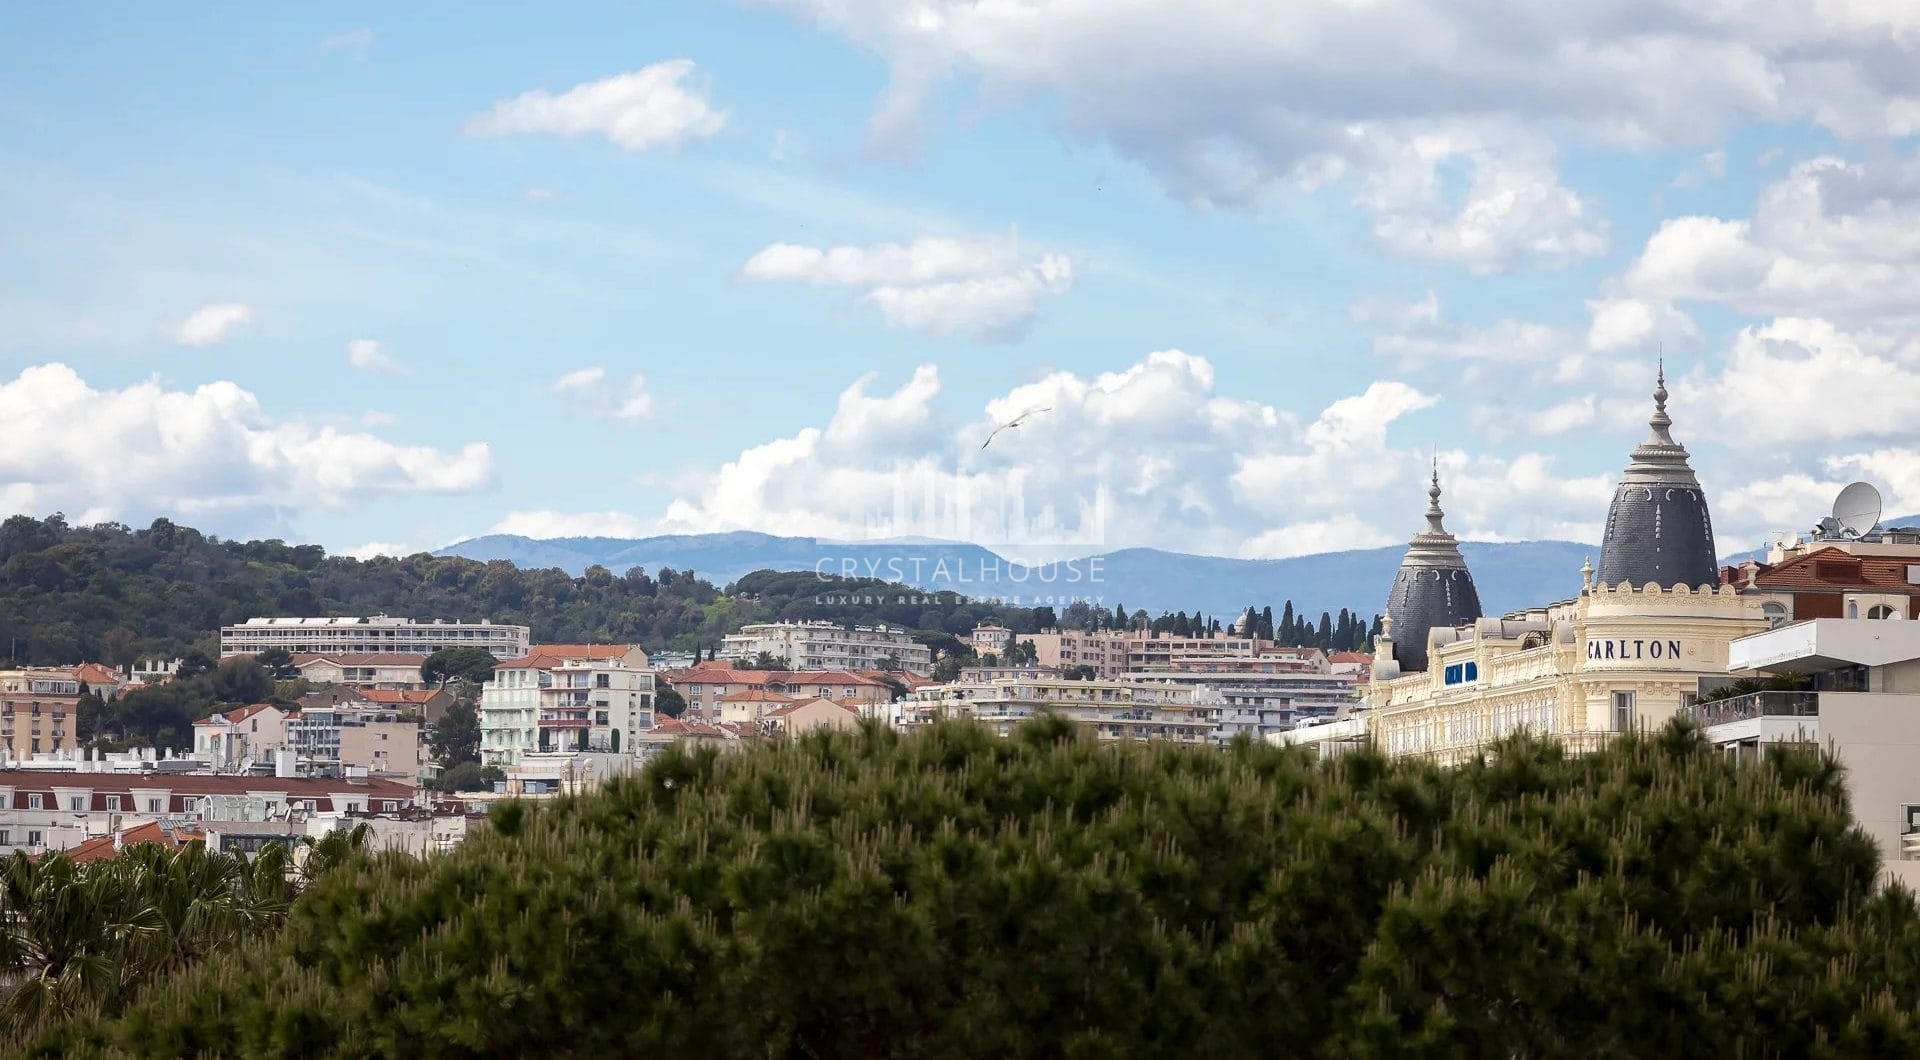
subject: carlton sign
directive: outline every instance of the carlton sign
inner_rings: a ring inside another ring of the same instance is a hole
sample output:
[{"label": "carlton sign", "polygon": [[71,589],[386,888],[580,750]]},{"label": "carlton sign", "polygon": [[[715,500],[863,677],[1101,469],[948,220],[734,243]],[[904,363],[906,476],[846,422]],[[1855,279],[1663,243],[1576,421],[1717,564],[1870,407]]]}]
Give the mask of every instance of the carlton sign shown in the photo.
[{"label": "carlton sign", "polygon": [[1600,639],[1590,638],[1587,642],[1587,660],[1592,661],[1679,661],[1683,656],[1682,641],[1678,639],[1644,639],[1612,638]]}]

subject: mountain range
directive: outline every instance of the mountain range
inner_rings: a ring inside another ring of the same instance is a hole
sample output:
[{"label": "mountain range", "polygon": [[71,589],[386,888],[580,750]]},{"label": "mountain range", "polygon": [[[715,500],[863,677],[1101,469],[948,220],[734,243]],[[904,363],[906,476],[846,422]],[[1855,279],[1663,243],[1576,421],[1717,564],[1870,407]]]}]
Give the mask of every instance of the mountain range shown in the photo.
[{"label": "mountain range", "polygon": [[[1399,545],[1268,560],[1232,559],[1136,547],[1029,569],[978,545],[943,541],[850,543],[745,532],[731,532],[630,539],[596,537],[535,539],[514,535],[488,535],[459,542],[435,553],[485,561],[506,560],[522,568],[557,567],[577,576],[596,564],[618,573],[630,568],[690,570],[720,586],[755,570],[806,571],[879,578],[933,590],[1002,598],[1025,607],[1084,599],[1109,609],[1122,604],[1129,610],[1202,612],[1217,617],[1234,616],[1249,605],[1278,607],[1289,599],[1305,615],[1347,608],[1368,616],[1381,610],[1405,548]],[[1578,590],[1582,561],[1599,558],[1597,546],[1563,541],[1461,544],[1489,615],[1571,597]]]}]

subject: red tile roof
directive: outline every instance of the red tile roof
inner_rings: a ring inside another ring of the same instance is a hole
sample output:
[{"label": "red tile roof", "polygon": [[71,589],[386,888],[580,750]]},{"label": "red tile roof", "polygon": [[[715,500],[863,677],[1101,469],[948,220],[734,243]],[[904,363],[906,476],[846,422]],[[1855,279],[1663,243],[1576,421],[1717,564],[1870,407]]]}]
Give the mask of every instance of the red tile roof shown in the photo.
[{"label": "red tile roof", "polygon": [[[411,801],[415,790],[410,786],[386,780],[371,779],[363,783],[337,779],[291,778],[159,773],[87,773],[46,770],[0,769],[0,787],[13,790],[12,808],[26,809],[26,794],[40,794],[50,801],[56,788],[91,790],[97,803],[101,796],[114,794],[130,796],[135,789],[169,791],[174,797],[268,793],[326,803],[334,793],[363,794],[377,799]],[[48,800],[44,806],[52,809],[55,804]],[[0,799],[0,809],[7,808],[4,799]],[[104,804],[93,808],[105,810]]]},{"label": "red tile roof", "polygon": [[1763,589],[1785,589],[1801,591],[1858,591],[1864,589],[1907,595],[1920,594],[1920,586],[1908,582],[1909,566],[1920,566],[1920,559],[1895,556],[1855,556],[1837,548],[1825,547],[1774,565],[1758,565],[1752,584]]},{"label": "red tile roof", "polygon": [[825,703],[831,706],[845,711],[857,717],[859,711],[852,706],[827,699],[815,698],[791,703],[768,713],[769,717],[786,716],[817,703]]},{"label": "red tile roof", "polygon": [[217,724],[214,718],[222,718],[229,724],[241,722],[253,717],[268,709],[279,709],[286,713],[290,713],[289,708],[277,707],[273,704],[257,703],[251,705],[219,711],[198,720],[193,724]]},{"label": "red tile roof", "polygon": [[120,675],[110,668],[99,663],[84,663],[72,668],[75,679],[93,685],[119,685],[123,680]]},{"label": "red tile roof", "polygon": [[622,659],[638,645],[598,644],[536,644],[529,647],[528,656],[551,656],[570,659],[598,660]]},{"label": "red tile roof", "polygon": [[763,689],[751,689],[743,692],[732,693],[719,697],[719,702],[764,702],[787,703],[795,702],[795,698]]},{"label": "red tile roof", "polygon": [[186,827],[166,828],[159,822],[150,822],[134,828],[88,840],[62,853],[73,862],[86,862],[115,856],[123,849],[143,843],[160,843],[177,849],[195,842],[205,842],[205,831]]},{"label": "red tile roof", "polygon": [[694,668],[663,671],[660,676],[671,684],[694,683],[738,684],[761,687],[773,682],[789,686],[797,685],[886,686],[874,678],[846,670],[810,671],[750,670],[730,667],[716,667],[708,662]]},{"label": "red tile roof", "polygon": [[1355,651],[1341,651],[1329,654],[1329,661],[1339,663],[1370,663],[1375,660],[1371,654]]}]

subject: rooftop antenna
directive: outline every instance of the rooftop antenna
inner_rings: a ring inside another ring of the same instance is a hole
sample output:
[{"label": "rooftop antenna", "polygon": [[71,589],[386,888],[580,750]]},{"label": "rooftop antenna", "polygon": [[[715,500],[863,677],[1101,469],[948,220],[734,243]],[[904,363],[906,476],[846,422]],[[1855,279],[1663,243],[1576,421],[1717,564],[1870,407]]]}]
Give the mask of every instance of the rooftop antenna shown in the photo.
[{"label": "rooftop antenna", "polygon": [[1864,537],[1877,527],[1882,513],[1882,499],[1877,489],[1869,483],[1860,481],[1847,485],[1835,500],[1832,517],[1842,531],[1856,538]]}]

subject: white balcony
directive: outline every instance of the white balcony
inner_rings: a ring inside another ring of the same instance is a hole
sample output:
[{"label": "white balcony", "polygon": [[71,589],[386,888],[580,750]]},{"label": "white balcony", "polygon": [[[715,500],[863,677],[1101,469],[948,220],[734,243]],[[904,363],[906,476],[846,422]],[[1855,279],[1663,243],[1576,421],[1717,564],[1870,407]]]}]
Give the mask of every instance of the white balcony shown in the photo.
[{"label": "white balcony", "polygon": [[1729,647],[1729,670],[1813,673],[1853,666],[1877,667],[1920,658],[1920,621],[1852,619],[1814,619],[1788,624],[1734,640]]}]

